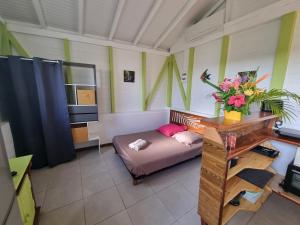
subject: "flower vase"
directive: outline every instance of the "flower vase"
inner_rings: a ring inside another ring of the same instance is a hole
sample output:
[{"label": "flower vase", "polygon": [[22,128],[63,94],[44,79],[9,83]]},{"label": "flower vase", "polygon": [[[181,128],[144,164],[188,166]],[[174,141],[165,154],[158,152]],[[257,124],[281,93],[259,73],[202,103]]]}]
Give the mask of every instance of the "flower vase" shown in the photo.
[{"label": "flower vase", "polygon": [[224,116],[225,120],[241,121],[242,117],[242,113],[241,112],[233,111],[228,112],[227,110],[224,110]]}]

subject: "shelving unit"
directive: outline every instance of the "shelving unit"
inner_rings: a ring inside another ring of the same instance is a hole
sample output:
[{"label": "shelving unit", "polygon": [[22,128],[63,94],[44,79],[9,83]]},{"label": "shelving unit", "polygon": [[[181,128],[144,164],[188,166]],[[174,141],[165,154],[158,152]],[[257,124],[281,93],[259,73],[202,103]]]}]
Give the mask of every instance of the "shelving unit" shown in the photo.
[{"label": "shelving unit", "polygon": [[[96,66],[91,64],[86,64],[70,62],[64,62],[63,65],[64,65],[65,85],[67,95],[68,103],[68,108],[75,149],[79,149],[94,146],[100,146],[100,142],[99,137],[91,139],[88,135],[88,123],[94,122],[98,122],[98,108],[97,93],[96,70]],[[82,137],[87,137],[85,139]]]},{"label": "shelving unit", "polygon": [[[291,198],[299,204],[300,198],[296,198],[278,189],[278,175],[275,175],[273,179],[262,189],[236,176],[240,172],[245,169],[250,168],[264,170],[274,173],[277,173],[269,167],[274,159],[254,152],[250,150],[259,145],[268,145],[270,140],[276,140],[300,146],[300,140],[277,136],[272,130],[276,117],[269,113],[254,113],[250,116],[246,117],[240,122],[235,122],[225,121],[223,117],[202,119],[201,124],[206,126],[204,134],[204,141],[202,157],[198,210],[201,217],[201,225],[225,225],[238,211],[250,211],[254,212],[258,210],[272,192],[272,191],[287,198]],[[254,204],[241,197],[240,206],[234,206],[228,203],[242,191],[263,192],[260,197]],[[227,151],[223,142],[228,132],[234,132],[237,136],[237,142],[235,150],[230,152]],[[237,156],[239,157],[238,164],[230,169],[230,160]]]}]

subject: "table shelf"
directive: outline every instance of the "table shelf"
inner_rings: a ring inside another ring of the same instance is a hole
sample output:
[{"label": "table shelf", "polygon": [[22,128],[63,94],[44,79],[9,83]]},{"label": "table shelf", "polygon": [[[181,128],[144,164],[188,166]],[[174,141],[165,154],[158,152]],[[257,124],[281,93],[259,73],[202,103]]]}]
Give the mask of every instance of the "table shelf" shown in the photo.
[{"label": "table shelf", "polygon": [[225,206],[236,196],[241,192],[244,191],[257,192],[261,192],[262,190],[262,189],[248,182],[247,181],[236,176],[235,176],[227,182],[226,186],[226,190],[225,194],[224,203],[223,205]]},{"label": "table shelf", "polygon": [[268,168],[272,163],[274,159],[252,151],[249,151],[240,156],[240,157],[238,161],[238,164],[232,168],[231,168],[228,170],[227,179],[228,180],[235,176],[237,174],[244,169],[250,168],[255,169],[260,169],[264,170]]}]

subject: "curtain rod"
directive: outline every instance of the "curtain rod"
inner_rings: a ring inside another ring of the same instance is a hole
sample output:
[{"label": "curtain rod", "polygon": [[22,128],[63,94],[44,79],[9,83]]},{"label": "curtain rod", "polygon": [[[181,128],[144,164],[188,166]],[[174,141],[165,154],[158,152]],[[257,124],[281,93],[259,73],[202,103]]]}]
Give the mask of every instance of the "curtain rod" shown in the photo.
[{"label": "curtain rod", "polygon": [[[58,63],[60,62],[57,60],[50,60],[44,59],[41,61],[45,62]],[[33,61],[33,59],[29,58],[19,58],[22,60]],[[7,58],[5,59],[9,58],[6,56],[0,56],[0,58]]]}]

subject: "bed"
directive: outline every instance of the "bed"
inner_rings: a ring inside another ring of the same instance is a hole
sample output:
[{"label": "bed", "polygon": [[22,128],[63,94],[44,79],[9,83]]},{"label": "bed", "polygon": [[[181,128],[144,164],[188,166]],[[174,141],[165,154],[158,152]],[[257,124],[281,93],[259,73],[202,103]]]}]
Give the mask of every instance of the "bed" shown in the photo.
[{"label": "bed", "polygon": [[[133,178],[133,183],[138,184],[144,177],[159,171],[199,156],[202,150],[202,140],[197,141],[190,146],[187,146],[178,142],[173,138],[164,136],[159,132],[155,130],[151,131],[130,134],[117,136],[113,137],[113,145],[117,154],[119,155]],[[188,127],[188,130],[202,134],[204,129],[204,125],[201,125],[201,120],[203,117],[195,115],[172,110],[170,112],[170,122],[173,123],[185,125]],[[128,144],[140,138],[148,141],[148,144],[145,148],[137,152],[129,148]]]}]

